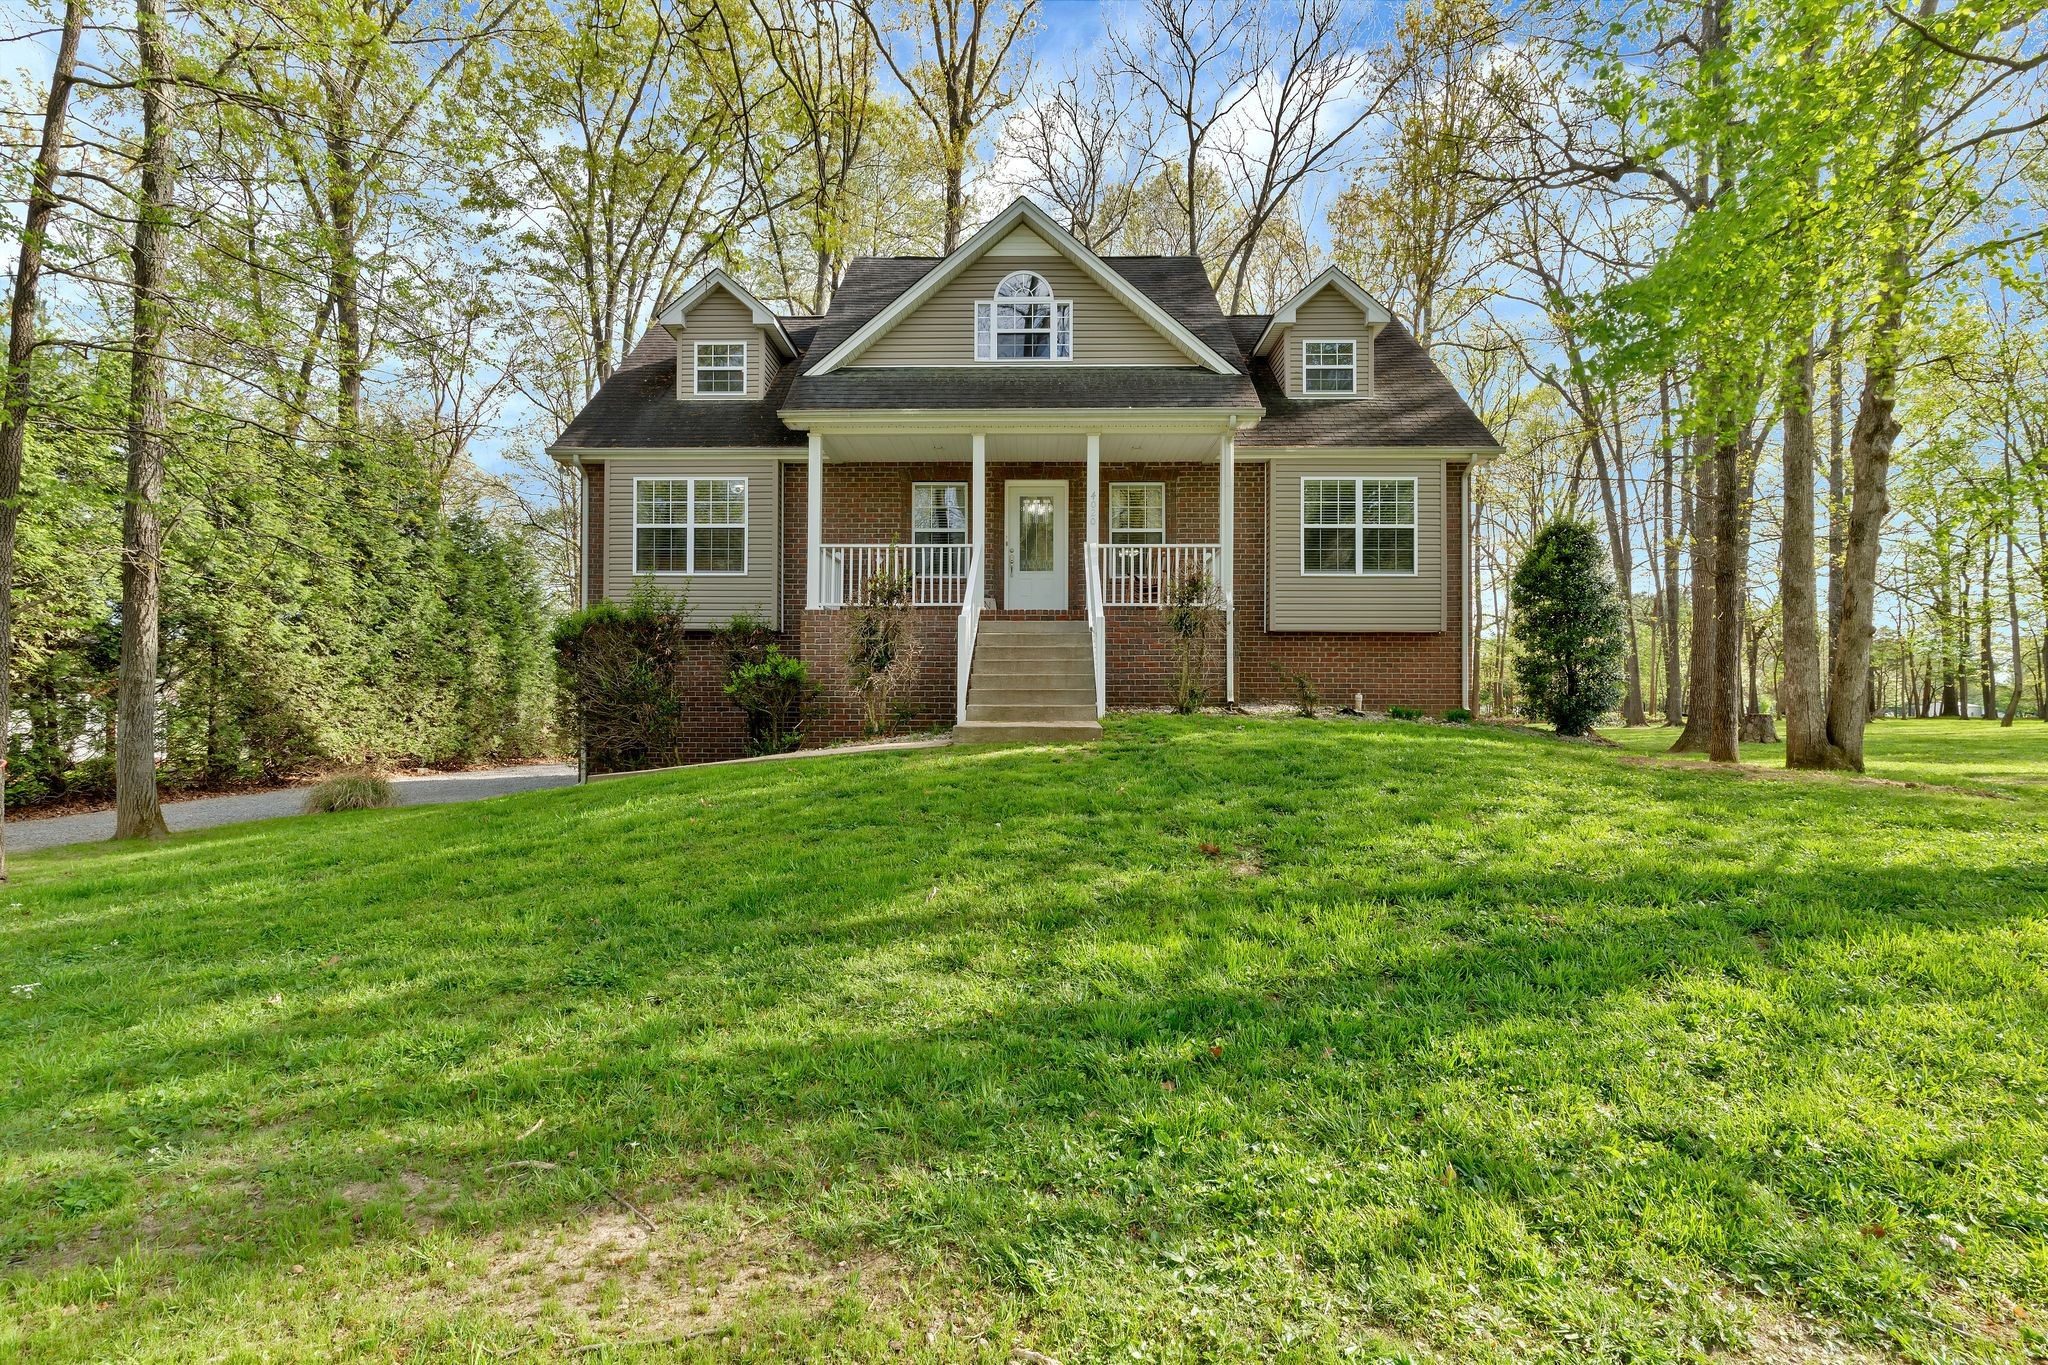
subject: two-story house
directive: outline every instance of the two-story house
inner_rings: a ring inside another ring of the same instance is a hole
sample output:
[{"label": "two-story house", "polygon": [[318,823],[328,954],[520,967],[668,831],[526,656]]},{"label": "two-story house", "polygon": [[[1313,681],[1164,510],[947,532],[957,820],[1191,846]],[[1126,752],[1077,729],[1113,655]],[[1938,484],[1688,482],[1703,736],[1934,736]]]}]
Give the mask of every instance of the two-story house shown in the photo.
[{"label": "two-story house", "polygon": [[856,258],[823,317],[781,316],[717,271],[662,308],[650,330],[549,450],[580,471],[582,551],[588,599],[626,597],[638,579],[688,594],[691,627],[705,632],[685,679],[702,713],[700,759],[737,755],[744,734],[738,712],[722,697],[711,630],[742,610],[765,618],[824,690],[806,740],[828,742],[858,730],[858,708],[845,679],[847,614],[882,576],[910,583],[921,671],[911,699],[920,722],[954,725],[957,739],[1069,738],[1097,733],[1104,709],[1169,703],[1175,667],[1162,609],[1195,576],[1211,589],[1218,623],[1208,682],[1212,701],[1289,700],[1302,677],[1334,704],[1470,706],[1468,479],[1473,463],[1498,451],[1494,438],[1404,329],[1353,280],[1331,268],[1271,314],[1225,316],[1197,258],[1097,256],[1021,199],[946,258]]}]

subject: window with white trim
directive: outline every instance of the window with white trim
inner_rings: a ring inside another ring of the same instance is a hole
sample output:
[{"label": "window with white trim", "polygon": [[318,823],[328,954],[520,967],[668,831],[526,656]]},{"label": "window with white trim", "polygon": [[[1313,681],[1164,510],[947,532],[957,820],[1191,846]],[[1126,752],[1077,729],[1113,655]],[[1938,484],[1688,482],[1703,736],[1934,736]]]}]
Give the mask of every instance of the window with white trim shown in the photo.
[{"label": "window with white trim", "polygon": [[913,483],[912,490],[912,544],[917,545],[965,545],[968,540],[967,484],[963,483],[934,483]]},{"label": "window with white trim", "polygon": [[1165,484],[1154,483],[1114,483],[1109,486],[1109,543],[1125,545],[1153,545],[1165,543]]},{"label": "window with white trim", "polygon": [[746,574],[748,481],[744,478],[634,479],[634,573],[644,574],[742,575]]},{"label": "window with white trim", "polygon": [[724,396],[744,396],[746,392],[746,344],[742,342],[701,342],[695,344],[695,393],[701,395]]},{"label": "window with white trim", "polygon": [[1072,356],[1072,303],[1057,300],[1049,280],[1034,271],[1013,271],[997,285],[993,298],[975,303],[976,360],[1017,361],[1070,360]]},{"label": "window with white trim", "polygon": [[1311,395],[1354,395],[1357,391],[1356,343],[1351,340],[1305,340],[1303,344],[1303,393]]},{"label": "window with white trim", "polygon": [[1304,477],[1301,482],[1302,573],[1306,575],[1412,575],[1416,572],[1417,480],[1409,478]]}]

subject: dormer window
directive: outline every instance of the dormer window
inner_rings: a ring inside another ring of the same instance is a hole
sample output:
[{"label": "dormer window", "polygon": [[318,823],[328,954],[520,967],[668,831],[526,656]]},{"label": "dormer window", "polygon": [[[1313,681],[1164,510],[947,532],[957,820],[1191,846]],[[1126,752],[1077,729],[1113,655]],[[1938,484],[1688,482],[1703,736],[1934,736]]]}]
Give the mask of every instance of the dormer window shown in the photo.
[{"label": "dormer window", "polygon": [[728,343],[696,343],[695,348],[695,393],[699,395],[744,396],[746,392],[746,344],[741,342]]},{"label": "dormer window", "polygon": [[975,302],[976,360],[1018,361],[1070,360],[1072,356],[1072,303],[1056,300],[1049,280],[1033,271],[1014,271],[997,285],[993,299]]},{"label": "dormer window", "polygon": [[1347,396],[1357,393],[1356,343],[1351,340],[1310,340],[1303,342],[1303,393],[1310,395]]}]

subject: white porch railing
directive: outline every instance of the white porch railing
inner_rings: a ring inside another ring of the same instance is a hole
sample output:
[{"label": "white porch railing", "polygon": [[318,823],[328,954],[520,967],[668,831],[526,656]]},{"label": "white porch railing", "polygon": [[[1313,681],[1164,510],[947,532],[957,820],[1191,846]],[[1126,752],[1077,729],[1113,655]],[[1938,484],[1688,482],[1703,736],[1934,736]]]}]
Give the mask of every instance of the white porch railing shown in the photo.
[{"label": "white porch railing", "polygon": [[1085,602],[1091,638],[1095,687],[1095,707],[1098,720],[1106,714],[1106,618],[1103,598],[1100,557],[1092,553],[1084,555]]},{"label": "white porch railing", "polygon": [[983,564],[979,546],[967,546],[969,551],[956,636],[956,723],[966,721],[967,699],[979,620],[984,601]]},{"label": "white porch railing", "polygon": [[1104,606],[1165,608],[1179,586],[1196,577],[1206,579],[1212,601],[1220,601],[1222,596],[1218,575],[1219,545],[1189,543],[1156,545],[1094,545],[1089,548],[1090,566],[1098,566]]},{"label": "white porch railing", "polygon": [[869,605],[873,590],[892,578],[907,581],[913,607],[960,606],[968,597],[966,586],[973,546],[965,545],[829,544],[820,546],[819,606],[827,609]]}]

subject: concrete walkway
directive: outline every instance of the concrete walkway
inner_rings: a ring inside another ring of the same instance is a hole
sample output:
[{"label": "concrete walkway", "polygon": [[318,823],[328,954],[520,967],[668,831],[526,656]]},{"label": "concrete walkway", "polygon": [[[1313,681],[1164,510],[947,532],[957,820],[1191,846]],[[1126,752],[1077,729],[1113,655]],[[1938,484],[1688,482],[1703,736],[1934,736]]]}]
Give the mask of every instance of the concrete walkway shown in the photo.
[{"label": "concrete walkway", "polygon": [[[575,768],[570,764],[547,763],[391,778],[399,806],[464,802],[506,794],[575,784]],[[306,788],[292,788],[273,791],[168,801],[163,807],[166,822],[173,833],[302,813]],[[6,822],[6,847],[10,854],[110,839],[115,827],[113,810]]]}]

